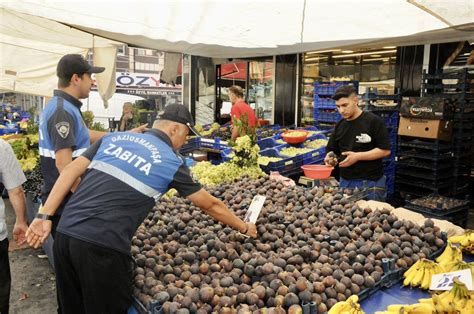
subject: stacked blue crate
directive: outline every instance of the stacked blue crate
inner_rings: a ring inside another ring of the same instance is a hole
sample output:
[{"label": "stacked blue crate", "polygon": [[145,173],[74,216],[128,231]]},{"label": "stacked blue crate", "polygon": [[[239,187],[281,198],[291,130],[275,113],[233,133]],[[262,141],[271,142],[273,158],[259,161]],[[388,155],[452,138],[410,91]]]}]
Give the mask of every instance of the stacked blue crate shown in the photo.
[{"label": "stacked blue crate", "polygon": [[357,92],[359,83],[356,81],[342,81],[340,82],[314,82],[314,115],[315,123],[320,129],[325,128],[332,127],[342,118],[336,108],[335,101],[331,98],[339,87],[347,85],[351,85],[355,87]]},{"label": "stacked blue crate", "polygon": [[387,180],[387,199],[392,199],[394,195],[395,191],[395,185],[396,163],[396,156],[398,127],[398,123],[399,115],[398,111],[384,111],[372,110],[373,113],[380,116],[384,121],[385,125],[387,128],[390,140],[391,152],[390,156],[384,159],[384,174]]}]

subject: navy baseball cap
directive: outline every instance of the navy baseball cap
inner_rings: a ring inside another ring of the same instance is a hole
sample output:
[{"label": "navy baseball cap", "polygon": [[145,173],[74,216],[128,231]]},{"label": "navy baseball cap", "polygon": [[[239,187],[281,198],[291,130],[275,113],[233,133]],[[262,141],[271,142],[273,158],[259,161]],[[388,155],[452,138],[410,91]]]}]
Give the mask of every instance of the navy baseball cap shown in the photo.
[{"label": "navy baseball cap", "polygon": [[57,77],[62,78],[70,79],[74,73],[80,75],[86,73],[101,73],[105,71],[105,67],[91,66],[86,59],[85,59],[79,54],[68,54],[63,56],[58,63],[57,68]]},{"label": "navy baseball cap", "polygon": [[201,136],[199,132],[194,128],[194,122],[191,114],[185,106],[181,104],[170,104],[165,107],[163,111],[159,113],[160,119],[167,120],[183,124],[187,126],[196,136]]}]

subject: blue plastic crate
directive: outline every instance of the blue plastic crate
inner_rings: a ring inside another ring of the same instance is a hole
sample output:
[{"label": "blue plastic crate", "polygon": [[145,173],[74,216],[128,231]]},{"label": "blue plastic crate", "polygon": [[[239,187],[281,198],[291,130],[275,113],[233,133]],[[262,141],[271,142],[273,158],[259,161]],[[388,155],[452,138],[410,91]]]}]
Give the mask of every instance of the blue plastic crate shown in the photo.
[{"label": "blue plastic crate", "polygon": [[314,119],[320,122],[328,122],[335,123],[342,119],[342,116],[336,111],[332,112],[316,111],[314,113]]},{"label": "blue plastic crate", "polygon": [[315,95],[314,98],[314,108],[325,109],[336,109],[336,105],[334,100],[330,98],[322,98]]},{"label": "blue plastic crate", "polygon": [[398,111],[393,111],[395,112],[386,111],[388,112],[373,112],[382,118],[386,127],[390,127],[391,128],[396,127],[394,128],[398,127],[399,115]]},{"label": "blue plastic crate", "polygon": [[286,144],[282,144],[274,147],[274,149],[281,155],[279,156],[293,158],[298,161],[304,162],[304,160],[308,160],[313,159],[318,156],[325,152],[325,147],[316,150],[316,149],[310,151],[306,153],[297,155],[292,157],[290,156],[283,155],[281,152],[282,149],[289,147],[306,148],[303,144],[294,145]]},{"label": "blue plastic crate", "polygon": [[197,149],[200,147],[200,137],[191,137],[193,138],[189,138],[185,144],[181,147],[180,152],[181,153],[187,153]]},{"label": "blue plastic crate", "polygon": [[324,148],[319,149],[314,152],[313,153],[311,157],[304,158],[303,161],[303,165],[314,164],[319,164],[323,163],[325,155],[325,147],[322,147]]},{"label": "blue plastic crate", "polygon": [[303,160],[299,160],[293,157],[288,157],[280,155],[277,149],[273,148],[269,148],[264,150],[259,153],[263,156],[273,157],[277,157],[282,158],[282,160],[271,162],[267,166],[259,165],[264,172],[269,173],[272,171],[277,171],[283,175],[287,174],[292,173],[299,170],[302,165]]},{"label": "blue plastic crate", "polygon": [[276,141],[277,138],[275,137],[269,137],[257,141],[257,144],[260,148],[260,150],[263,150],[267,148],[271,148],[276,146],[279,145]]},{"label": "blue plastic crate", "polygon": [[336,89],[342,86],[349,85],[353,85],[356,90],[358,93],[359,82],[355,81],[342,81],[338,82],[315,82],[314,85],[314,94],[316,95],[320,95],[331,96],[335,93]]},{"label": "blue plastic crate", "polygon": [[218,150],[222,150],[228,148],[229,148],[227,142],[223,141],[221,141],[219,137],[217,137],[213,139],[200,138],[200,147],[213,149]]},{"label": "blue plastic crate", "polygon": [[18,132],[18,129],[16,128],[0,128],[0,135],[3,135],[14,134]]}]

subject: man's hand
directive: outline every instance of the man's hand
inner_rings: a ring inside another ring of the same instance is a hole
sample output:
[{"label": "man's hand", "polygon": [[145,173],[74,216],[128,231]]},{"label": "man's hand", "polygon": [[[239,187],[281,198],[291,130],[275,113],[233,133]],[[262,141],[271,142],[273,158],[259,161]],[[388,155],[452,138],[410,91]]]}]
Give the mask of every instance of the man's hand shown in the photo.
[{"label": "man's hand", "polygon": [[337,165],[337,163],[338,163],[336,154],[333,152],[331,151],[327,153],[324,159],[324,162],[326,166],[328,166],[333,167]]},{"label": "man's hand", "polygon": [[37,248],[42,245],[49,235],[51,231],[52,225],[52,221],[35,218],[30,225],[26,233],[27,242],[31,247]]},{"label": "man's hand", "polygon": [[251,223],[246,223],[247,227],[247,232],[244,234],[250,237],[255,238],[257,237],[257,232],[256,225]]},{"label": "man's hand", "polygon": [[139,133],[144,133],[142,132],[146,131],[147,127],[147,124],[143,124],[145,125],[142,125],[133,129],[130,130],[130,132]]},{"label": "man's hand", "polygon": [[27,222],[21,222],[17,221],[14,226],[13,231],[13,238],[17,245],[19,245],[19,246],[25,243],[26,241],[26,234],[28,227],[29,226],[25,223]]},{"label": "man's hand", "polygon": [[357,152],[347,151],[348,152],[343,152],[342,155],[347,157],[344,160],[339,163],[339,167],[348,167],[354,164],[359,161],[359,155]]}]

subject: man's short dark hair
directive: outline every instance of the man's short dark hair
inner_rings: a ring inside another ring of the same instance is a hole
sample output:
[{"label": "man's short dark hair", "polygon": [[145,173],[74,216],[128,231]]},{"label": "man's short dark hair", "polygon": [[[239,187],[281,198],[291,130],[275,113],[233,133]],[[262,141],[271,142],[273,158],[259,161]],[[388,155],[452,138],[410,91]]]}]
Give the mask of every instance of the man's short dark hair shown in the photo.
[{"label": "man's short dark hair", "polygon": [[229,91],[233,93],[236,96],[240,98],[243,98],[243,90],[240,86],[234,85],[230,87],[229,86]]},{"label": "man's short dark hair", "polygon": [[346,85],[338,88],[337,89],[332,97],[332,99],[336,101],[342,98],[347,98],[353,95],[357,95],[357,90],[351,85]]}]

